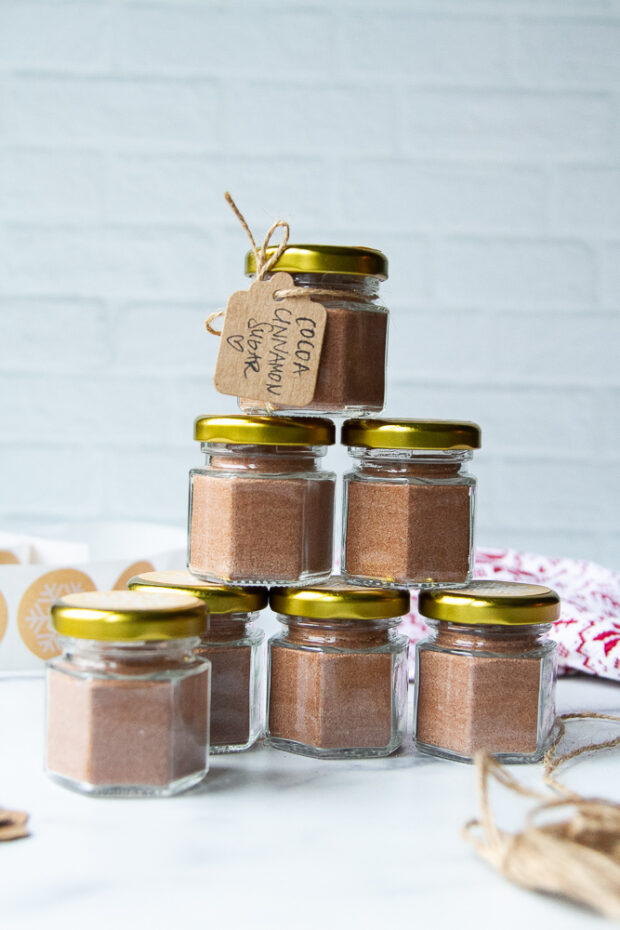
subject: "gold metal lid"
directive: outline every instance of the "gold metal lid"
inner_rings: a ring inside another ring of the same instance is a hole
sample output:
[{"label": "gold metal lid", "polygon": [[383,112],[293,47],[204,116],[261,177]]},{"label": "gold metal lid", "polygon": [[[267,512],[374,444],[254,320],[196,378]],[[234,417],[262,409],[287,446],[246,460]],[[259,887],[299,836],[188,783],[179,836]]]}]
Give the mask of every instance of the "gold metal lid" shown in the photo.
[{"label": "gold metal lid", "polygon": [[203,601],[208,605],[211,615],[256,611],[265,608],[268,602],[268,590],[257,586],[244,588],[238,587],[226,587],[201,581],[185,570],[167,570],[142,573],[130,579],[127,586],[131,590],[157,590],[175,594],[183,593]]},{"label": "gold metal lid", "polygon": [[424,590],[419,594],[418,610],[423,617],[462,624],[518,625],[551,623],[560,617],[560,598],[556,592],[546,586],[524,583],[480,580],[460,588]]},{"label": "gold metal lid", "polygon": [[[382,252],[371,248],[328,245],[304,244],[293,244],[288,246],[271,270],[295,273],[308,273],[371,276],[383,279],[388,278],[388,259]],[[252,275],[256,273],[256,258],[252,250],[245,255],[245,275]],[[267,248],[265,255],[268,260],[277,250],[277,245]]]},{"label": "gold metal lid", "polygon": [[341,443],[348,446],[378,449],[451,450],[467,450],[480,448],[481,436],[480,427],[475,423],[466,421],[422,420],[405,419],[393,420],[368,418],[364,419],[350,419],[343,422]]},{"label": "gold metal lid", "polygon": [[332,445],[335,441],[335,427],[332,421],[324,418],[313,417],[255,416],[230,415],[228,416],[202,416],[195,419],[194,437],[198,441],[216,443],[298,446],[315,446]]},{"label": "gold metal lid", "polygon": [[155,592],[121,591],[94,591],[66,595],[55,602],[51,608],[51,620],[53,628],[62,636],[102,641],[149,641],[168,640],[199,636],[205,631],[209,612],[204,602],[188,595]]},{"label": "gold metal lid", "polygon": [[270,605],[273,610],[282,614],[321,620],[342,619],[350,620],[375,619],[385,619],[403,616],[409,612],[410,606],[409,590],[364,587],[347,584],[344,580],[337,576],[324,584],[300,588],[292,587],[275,587],[270,590]]}]

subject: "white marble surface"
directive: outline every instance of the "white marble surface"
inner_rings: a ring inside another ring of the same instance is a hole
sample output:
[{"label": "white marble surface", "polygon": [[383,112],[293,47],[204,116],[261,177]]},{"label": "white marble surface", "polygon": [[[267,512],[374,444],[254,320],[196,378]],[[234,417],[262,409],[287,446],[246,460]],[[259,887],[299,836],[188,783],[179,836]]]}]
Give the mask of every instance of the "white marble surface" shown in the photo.
[{"label": "white marble surface", "polygon": [[[30,811],[32,837],[0,846],[0,927],[7,930],[59,928],[207,928],[214,925],[219,930],[329,930],[342,927],[362,930],[409,924],[440,928],[473,927],[483,930],[562,925],[563,930],[601,925],[603,921],[578,908],[513,887],[483,864],[459,835],[460,826],[475,813],[472,767],[430,759],[415,753],[409,743],[401,753],[389,759],[352,762],[319,762],[260,747],[243,755],[215,757],[204,785],[190,793],[170,800],[95,800],[78,796],[51,783],[42,772],[43,680],[0,678],[0,805]],[[606,752],[567,771],[566,782],[587,792],[620,799],[620,753]],[[619,686],[582,678],[559,682],[559,709],[619,712]],[[517,824],[522,801],[497,796],[503,824]],[[535,782],[539,766],[513,769],[516,774]]]}]

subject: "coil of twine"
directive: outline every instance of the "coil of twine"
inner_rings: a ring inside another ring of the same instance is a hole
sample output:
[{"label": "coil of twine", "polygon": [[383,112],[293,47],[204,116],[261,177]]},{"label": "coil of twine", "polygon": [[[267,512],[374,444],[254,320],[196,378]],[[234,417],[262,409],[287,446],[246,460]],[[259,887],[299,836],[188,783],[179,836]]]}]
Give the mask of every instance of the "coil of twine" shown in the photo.
[{"label": "coil of twine", "polygon": [[[511,881],[528,889],[558,895],[587,906],[608,917],[620,920],[620,804],[605,799],[584,797],[559,782],[555,774],[562,765],[580,756],[620,745],[620,736],[602,742],[586,744],[566,753],[559,753],[559,747],[566,732],[566,721],[582,719],[598,719],[620,723],[620,716],[592,713],[563,714],[559,719],[557,734],[544,759],[543,781],[555,794],[551,796],[526,787],[515,780],[505,767],[483,751],[475,757],[479,816],[464,826],[463,835],[484,859]],[[514,793],[540,801],[527,815],[521,832],[511,833],[498,827],[491,809],[489,791],[491,777]],[[558,812],[565,815],[563,819],[549,818]]]}]

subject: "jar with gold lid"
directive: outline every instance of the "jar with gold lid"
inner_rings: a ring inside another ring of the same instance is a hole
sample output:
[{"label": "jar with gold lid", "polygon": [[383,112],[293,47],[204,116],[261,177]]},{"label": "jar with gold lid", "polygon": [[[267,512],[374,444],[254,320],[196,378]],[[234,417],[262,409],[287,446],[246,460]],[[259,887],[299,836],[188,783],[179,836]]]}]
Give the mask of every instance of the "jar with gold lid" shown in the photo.
[{"label": "jar with gold lid", "polygon": [[47,711],[46,772],[55,780],[82,793],[103,796],[166,796],[185,790],[201,780],[208,768],[210,662],[195,653],[207,625],[208,609],[203,601],[184,594],[124,591],[70,593],[51,606],[51,624],[61,638],[62,654],[47,663]]},{"label": "jar with gold lid", "polygon": [[[318,414],[361,416],[382,411],[384,405],[388,310],[378,302],[380,283],[388,277],[388,262],[386,256],[378,250],[368,248],[327,245],[290,244],[271,268],[271,275],[284,270],[291,275],[296,288],[324,306],[327,312],[326,327],[320,357],[314,397],[309,405],[296,412]],[[244,412],[259,414],[287,408],[268,405],[263,401],[240,398],[240,405]],[[247,275],[254,276],[256,272],[256,255],[251,251],[246,254],[245,270]],[[276,253],[276,246],[266,250],[264,259],[268,260]]]},{"label": "jar with gold lid", "polygon": [[431,420],[350,419],[343,424],[341,441],[354,459],[354,470],[344,476],[343,535],[343,576],[358,584],[428,587],[463,584],[471,578],[474,556],[474,513],[476,481],[467,468],[474,450],[480,447],[480,429],[475,423]]},{"label": "jar with gold lid", "polygon": [[548,636],[552,623],[560,617],[560,599],[554,591],[542,585],[480,580],[461,588],[421,591],[418,609],[430,630],[430,637],[418,643],[416,651],[415,712],[416,745],[424,752],[459,761],[471,761],[478,751],[485,750],[505,762],[536,762],[542,757],[552,739],[555,717],[556,645]]},{"label": "jar with gold lid", "polygon": [[178,570],[145,572],[132,578],[128,583],[130,590],[146,590],[182,593],[198,598],[207,605],[209,612],[207,626],[193,653],[211,662],[211,698],[210,745],[212,754],[246,750],[252,746],[262,733],[264,712],[264,658],[263,654],[264,632],[258,625],[259,612],[268,605],[268,592],[264,587],[224,587],[201,581],[186,571]]},{"label": "jar with gold lid", "polygon": [[206,463],[190,472],[188,568],[191,574],[211,583],[231,585],[290,584],[320,581],[328,578],[332,569],[335,474],[322,470],[320,460],[335,439],[334,424],[326,418],[200,416],[195,423],[195,435],[206,457]]},{"label": "jar with gold lid", "polygon": [[393,589],[387,590],[354,587],[335,576],[328,584],[299,588],[273,588],[270,593],[270,603],[284,629],[269,642],[270,660],[267,740],[275,748],[320,758],[331,758],[387,756],[400,747],[406,730],[407,674],[408,639],[398,633],[397,627],[409,608],[409,591]]}]

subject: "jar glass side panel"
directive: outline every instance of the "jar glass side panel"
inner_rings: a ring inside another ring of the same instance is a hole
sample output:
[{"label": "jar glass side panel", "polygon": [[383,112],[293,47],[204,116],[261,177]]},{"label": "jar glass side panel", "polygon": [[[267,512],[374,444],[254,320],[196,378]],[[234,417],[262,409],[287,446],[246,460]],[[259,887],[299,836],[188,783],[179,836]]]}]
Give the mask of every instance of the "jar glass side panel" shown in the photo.
[{"label": "jar glass side panel", "polygon": [[400,636],[388,647],[364,651],[342,650],[325,650],[293,646],[280,636],[270,641],[270,663],[268,713],[268,739],[272,745],[285,750],[324,758],[386,756],[393,752],[401,745],[406,729],[407,662],[407,640]]},{"label": "jar glass side panel", "polygon": [[[283,406],[274,408],[294,413],[312,412],[361,416],[382,411],[385,400],[385,376],[387,356],[388,311],[374,302],[378,292],[379,280],[375,278],[346,275],[312,274],[294,275],[296,286],[338,290],[351,293],[353,299],[316,297],[327,309],[327,320],[313,401],[307,407],[296,410]],[[239,398],[239,405],[244,412],[256,415],[270,412],[266,403],[246,398]]]},{"label": "jar glass side panel", "polygon": [[252,636],[234,643],[226,642],[203,642],[197,649],[198,654],[210,660],[212,667],[210,741],[212,754],[241,751],[251,747],[262,734],[264,723],[264,633],[260,631]]},{"label": "jar glass side panel", "polygon": [[447,479],[418,478],[399,475],[368,477],[353,473],[344,476],[343,529],[343,574],[350,581],[365,584],[428,587],[450,584],[465,584],[471,579],[474,561],[475,481],[469,474]]},{"label": "jar glass side panel", "polygon": [[71,662],[58,660],[50,664],[47,674],[47,709],[46,772],[67,786],[86,793],[112,796],[169,795],[184,790],[202,779],[208,769],[210,665],[196,660],[189,672],[172,671],[167,675],[160,669],[153,675],[89,675],[72,668]]},{"label": "jar glass side panel", "polygon": [[206,468],[193,470],[190,475],[189,529],[188,536],[188,569],[195,575],[207,581],[246,584],[284,584],[323,581],[331,574],[333,555],[333,522],[335,479],[331,473],[318,472],[311,476],[284,475],[270,476],[228,474]]},{"label": "jar glass side panel", "polygon": [[489,649],[445,648],[432,639],[419,643],[416,649],[416,665],[414,713],[416,743],[419,748],[432,754],[462,761],[471,761],[478,750],[486,750],[505,762],[532,762],[541,759],[550,742],[555,720],[554,692],[557,661],[553,643],[533,644],[534,648],[493,652]]}]

